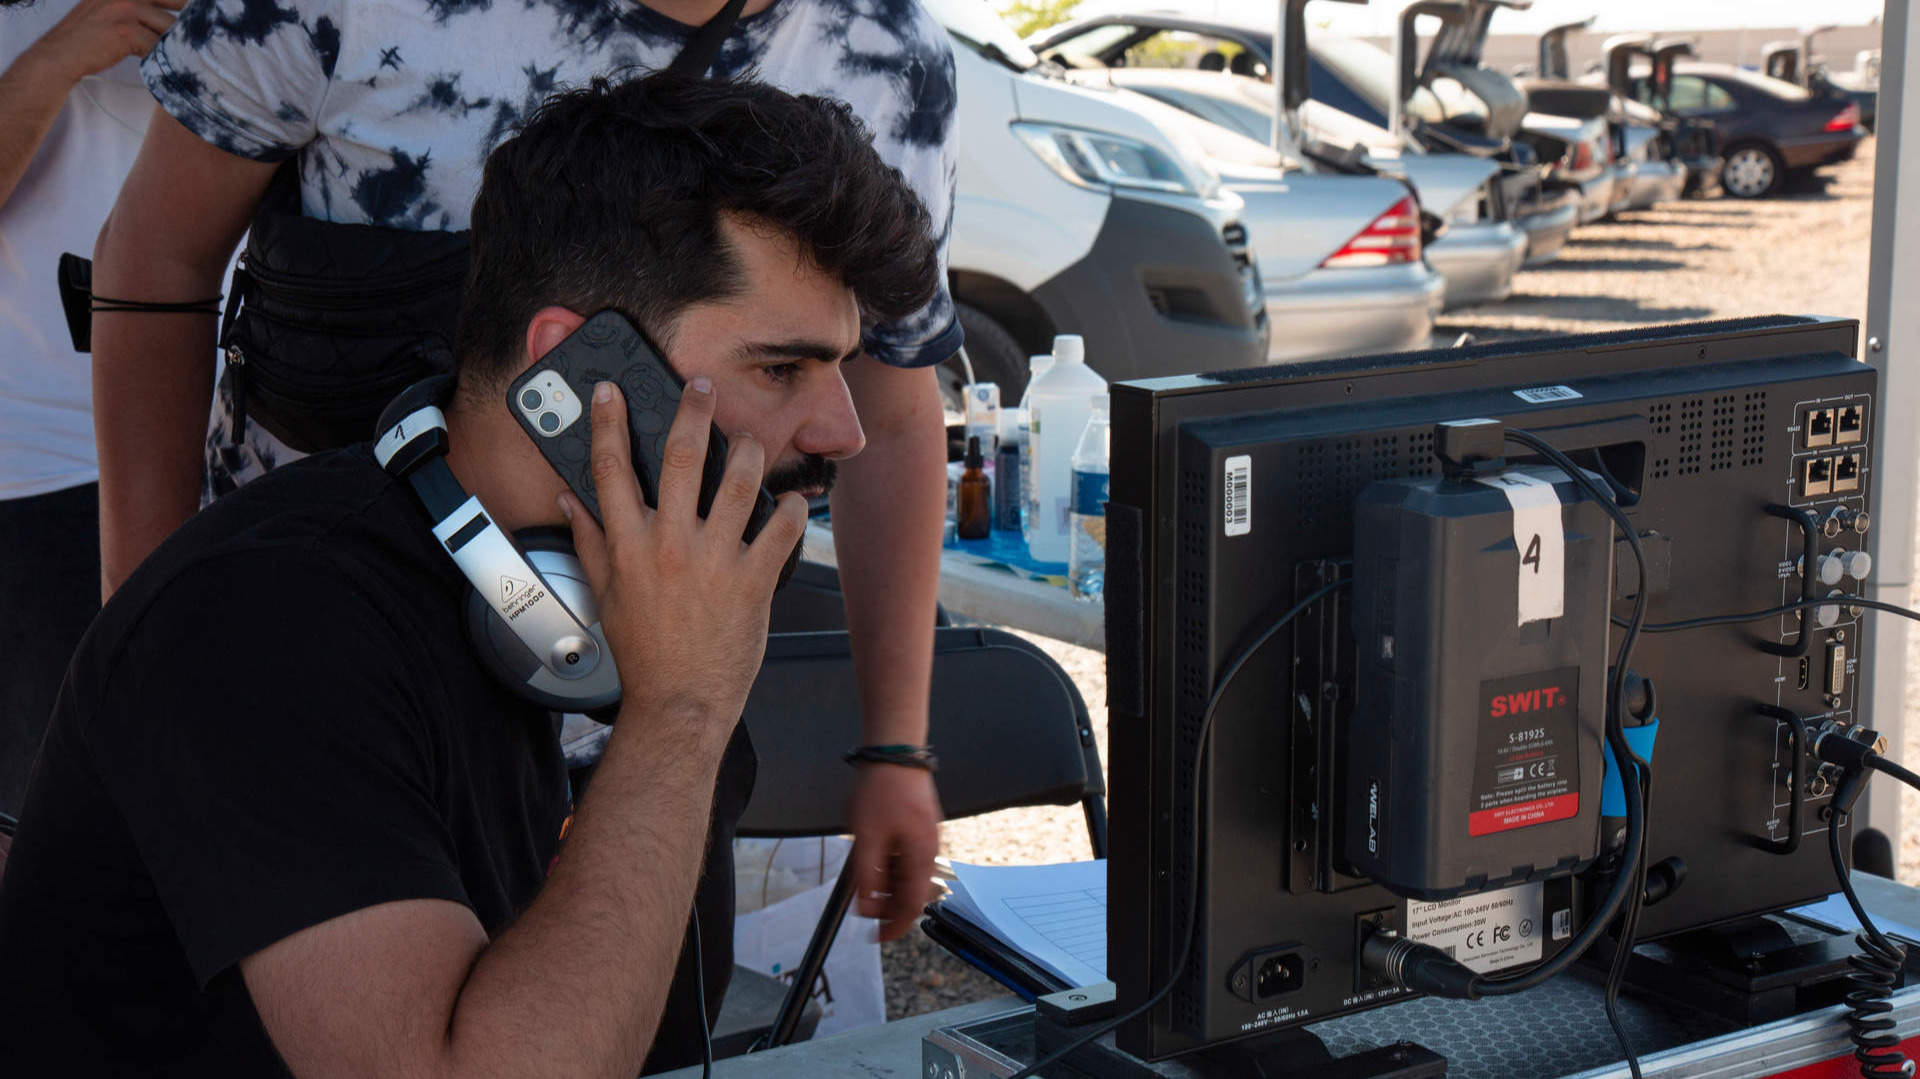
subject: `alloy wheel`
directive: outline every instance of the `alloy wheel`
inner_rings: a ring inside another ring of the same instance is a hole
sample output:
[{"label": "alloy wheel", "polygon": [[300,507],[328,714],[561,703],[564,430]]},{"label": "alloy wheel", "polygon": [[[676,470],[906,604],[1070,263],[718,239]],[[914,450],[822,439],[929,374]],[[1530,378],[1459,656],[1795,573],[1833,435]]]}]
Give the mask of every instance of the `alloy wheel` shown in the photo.
[{"label": "alloy wheel", "polygon": [[1755,146],[1748,146],[1736,150],[1727,156],[1722,175],[1722,184],[1730,194],[1742,198],[1754,198],[1766,194],[1775,185],[1777,170],[1773,158],[1765,149]]}]

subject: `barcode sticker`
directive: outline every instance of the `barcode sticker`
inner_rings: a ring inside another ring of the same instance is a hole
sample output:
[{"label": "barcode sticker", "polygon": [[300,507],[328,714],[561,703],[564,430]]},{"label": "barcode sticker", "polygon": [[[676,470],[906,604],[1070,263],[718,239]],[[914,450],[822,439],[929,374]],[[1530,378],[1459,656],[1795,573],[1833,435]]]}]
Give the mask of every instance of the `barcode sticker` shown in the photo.
[{"label": "barcode sticker", "polygon": [[1247,454],[1228,458],[1225,463],[1224,502],[1224,534],[1230,537],[1250,534],[1251,528],[1251,458]]},{"label": "barcode sticker", "polygon": [[1554,912],[1552,916],[1552,939],[1556,941],[1567,939],[1571,935],[1570,914],[1570,908],[1562,908]]},{"label": "barcode sticker", "polygon": [[1582,394],[1565,385],[1555,385],[1529,388],[1513,391],[1514,395],[1525,401],[1535,404],[1576,399],[1582,398]]}]

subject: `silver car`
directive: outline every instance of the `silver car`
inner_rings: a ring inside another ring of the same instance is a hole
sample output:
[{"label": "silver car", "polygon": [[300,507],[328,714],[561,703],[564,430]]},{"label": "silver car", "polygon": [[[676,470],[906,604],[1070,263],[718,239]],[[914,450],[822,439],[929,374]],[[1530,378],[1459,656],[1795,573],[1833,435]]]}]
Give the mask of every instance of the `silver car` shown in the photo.
[{"label": "silver car", "polygon": [[1166,130],[1185,132],[1229,190],[1245,201],[1241,216],[1256,256],[1270,332],[1268,363],[1427,347],[1445,292],[1445,279],[1422,259],[1422,224],[1418,202],[1402,182],[1379,176],[1323,175],[1287,166],[1273,149],[1146,96],[1129,95]]},{"label": "silver car", "polygon": [[[1317,73],[1311,94],[1296,94],[1301,135],[1342,150],[1358,144],[1366,148],[1365,168],[1400,175],[1418,188],[1426,211],[1443,220],[1447,229],[1428,249],[1428,261],[1448,273],[1448,304],[1486,302],[1510,292],[1514,248],[1530,263],[1552,259],[1577,223],[1579,208],[1563,184],[1544,191],[1540,166],[1518,164],[1498,154],[1437,149],[1382,127],[1396,93],[1412,100],[1411,111],[1423,116],[1444,115],[1448,107],[1428,87],[1410,85],[1389,54],[1364,41],[1308,34],[1297,43],[1302,52],[1280,67],[1290,72],[1327,71],[1352,108],[1321,100]],[[1028,40],[1036,50],[1080,79],[1099,79],[1147,93],[1262,142],[1267,141],[1277,106],[1269,59],[1274,41],[1273,24],[1177,13],[1140,11],[1093,16],[1042,31]],[[1450,197],[1443,182],[1425,162],[1479,158],[1489,164],[1487,186],[1472,200]],[[1144,67],[1135,56],[1190,46],[1194,39],[1224,43],[1199,56],[1192,68]],[[1377,117],[1355,115],[1356,108],[1373,109]],[[1227,60],[1222,49],[1238,50]]]},{"label": "silver car", "polygon": [[[1495,160],[1460,154],[1402,152],[1384,130],[1319,102],[1307,101],[1300,112],[1305,130],[1321,143],[1340,147],[1365,146],[1364,168],[1408,182],[1425,212],[1444,222],[1444,229],[1424,250],[1426,260],[1445,280],[1444,306],[1453,307],[1498,301],[1512,294],[1513,278],[1528,253],[1528,235],[1511,221],[1490,211],[1502,170]],[[1185,69],[1116,68],[1101,75],[1113,84],[1141,93],[1253,140],[1264,139],[1271,127],[1274,97],[1270,86],[1256,79],[1224,73]],[[1324,164],[1315,170],[1309,158],[1309,171],[1339,172]]]}]

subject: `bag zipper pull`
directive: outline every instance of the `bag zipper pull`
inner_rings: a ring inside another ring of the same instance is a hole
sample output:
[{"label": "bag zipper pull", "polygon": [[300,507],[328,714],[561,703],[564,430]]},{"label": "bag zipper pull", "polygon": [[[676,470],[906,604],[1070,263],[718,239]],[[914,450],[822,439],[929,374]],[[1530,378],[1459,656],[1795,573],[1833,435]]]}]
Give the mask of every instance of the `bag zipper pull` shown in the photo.
[{"label": "bag zipper pull", "polygon": [[237,345],[230,345],[225,352],[230,376],[229,384],[232,401],[232,445],[237,448],[245,443],[246,413],[246,397],[245,376],[246,360],[244,354]]}]

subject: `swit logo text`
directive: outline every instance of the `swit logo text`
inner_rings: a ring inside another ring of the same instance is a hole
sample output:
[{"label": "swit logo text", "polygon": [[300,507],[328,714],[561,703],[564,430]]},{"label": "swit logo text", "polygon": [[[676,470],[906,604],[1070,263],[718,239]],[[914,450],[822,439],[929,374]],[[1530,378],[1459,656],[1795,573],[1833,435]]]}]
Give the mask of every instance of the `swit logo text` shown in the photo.
[{"label": "swit logo text", "polygon": [[1517,692],[1500,694],[1493,697],[1490,706],[1490,718],[1499,718],[1509,715],[1538,711],[1565,705],[1567,698],[1559,686],[1547,686],[1541,688]]}]

